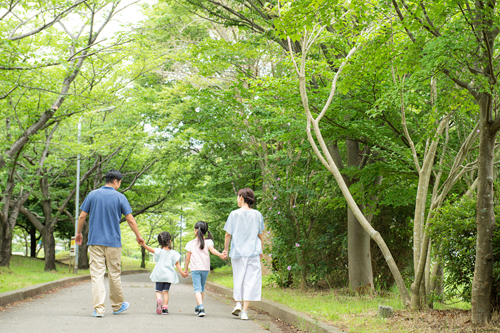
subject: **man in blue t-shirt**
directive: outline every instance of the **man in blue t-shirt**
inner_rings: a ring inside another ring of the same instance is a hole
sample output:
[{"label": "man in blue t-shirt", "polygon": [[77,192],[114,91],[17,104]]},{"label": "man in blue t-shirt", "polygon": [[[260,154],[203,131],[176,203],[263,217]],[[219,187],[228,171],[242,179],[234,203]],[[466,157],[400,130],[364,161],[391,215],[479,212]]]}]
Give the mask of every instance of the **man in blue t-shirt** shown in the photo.
[{"label": "man in blue t-shirt", "polygon": [[121,282],[121,242],[120,221],[123,214],[134,234],[139,245],[143,245],[144,241],[140,234],[137,224],[132,214],[132,210],[126,197],[116,190],[120,187],[123,176],[118,170],[110,170],[106,175],[106,185],[89,193],[80,207],[81,211],[78,221],[76,240],[76,244],[81,245],[83,240],[82,229],[89,214],[89,221],[88,249],[90,260],[90,272],[92,283],[92,295],[94,307],[93,317],[103,317],[105,307],[104,303],[106,294],[104,283],[104,275],[107,267],[108,271],[110,291],[110,299],[114,314],[118,314],[128,309],[129,303],[125,302]]}]

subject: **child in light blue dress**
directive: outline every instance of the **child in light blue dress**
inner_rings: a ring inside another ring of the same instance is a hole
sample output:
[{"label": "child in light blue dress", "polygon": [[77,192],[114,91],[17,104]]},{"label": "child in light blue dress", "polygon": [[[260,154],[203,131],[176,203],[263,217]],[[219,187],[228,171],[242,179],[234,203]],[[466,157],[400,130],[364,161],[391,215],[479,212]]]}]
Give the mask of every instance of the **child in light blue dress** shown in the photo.
[{"label": "child in light blue dress", "polygon": [[168,306],[170,285],[179,283],[179,279],[175,270],[176,267],[183,277],[187,277],[187,275],[181,268],[179,261],[181,255],[176,251],[171,248],[171,235],[167,232],[163,232],[158,235],[158,241],[161,248],[153,249],[145,244],[143,245],[145,249],[154,254],[154,259],[156,263],[150,277],[151,281],[156,283],[155,289],[156,293],[156,314],[168,314]]}]

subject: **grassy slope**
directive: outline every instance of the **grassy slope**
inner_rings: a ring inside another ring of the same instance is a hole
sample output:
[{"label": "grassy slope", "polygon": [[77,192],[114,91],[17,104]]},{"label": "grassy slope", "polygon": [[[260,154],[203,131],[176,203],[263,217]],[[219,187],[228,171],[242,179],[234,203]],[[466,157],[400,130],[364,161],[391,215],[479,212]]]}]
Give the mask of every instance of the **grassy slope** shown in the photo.
[{"label": "grassy slope", "polygon": [[[429,332],[429,325],[418,326],[418,322],[425,313],[405,311],[397,293],[390,293],[384,297],[377,295],[354,296],[349,294],[346,290],[335,290],[317,291],[313,290],[303,291],[291,288],[281,288],[269,286],[264,286],[262,293],[263,298],[287,305],[295,310],[305,313],[318,320],[326,322],[351,332],[384,332],[388,333],[401,332]],[[229,288],[233,288],[232,271],[230,267],[222,267],[209,274],[209,280]],[[379,319],[376,314],[379,304],[391,306],[399,313],[403,313],[406,319],[396,320]],[[470,309],[470,305],[462,303],[454,306],[460,309]],[[436,303],[436,308],[444,309],[446,306]],[[266,276],[262,284],[266,285]],[[431,326],[430,331],[435,331]]]},{"label": "grassy slope", "polygon": [[[40,259],[36,259],[28,257],[14,255],[11,260],[9,269],[5,267],[0,267],[0,293],[27,287],[33,285],[52,281],[68,277],[80,275],[89,275],[89,270],[79,270],[77,275],[68,272],[68,266],[60,263],[56,263],[57,271],[44,272],[44,261]],[[140,260],[124,257],[122,257],[122,270],[139,269],[140,265]],[[61,255],[58,254],[58,259],[64,259],[66,253]]]}]

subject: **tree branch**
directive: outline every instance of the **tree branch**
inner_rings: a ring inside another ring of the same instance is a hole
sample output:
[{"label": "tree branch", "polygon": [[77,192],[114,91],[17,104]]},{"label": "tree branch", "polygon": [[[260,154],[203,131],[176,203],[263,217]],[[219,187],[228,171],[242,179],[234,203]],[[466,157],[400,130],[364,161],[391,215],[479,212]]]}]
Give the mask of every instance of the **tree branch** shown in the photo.
[{"label": "tree branch", "polygon": [[159,159],[155,159],[148,165],[143,167],[143,168],[140,172],[136,174],[133,180],[128,187],[121,191],[119,192],[122,193],[123,193],[129,190],[134,185],[138,178],[144,174],[147,170],[157,162],[159,161]]},{"label": "tree branch", "polygon": [[[397,4],[396,0],[392,0],[393,6],[394,7],[399,18],[402,23],[404,22],[404,17],[400,9],[398,4]],[[414,36],[408,28],[404,26],[404,28],[407,34],[414,44],[416,41],[416,40]]]},{"label": "tree branch", "polygon": [[23,25],[27,23],[45,11],[44,9],[40,11],[27,20],[22,22],[12,31],[7,39],[12,41],[19,40],[24,38],[35,34],[50,27],[56,23],[65,15],[72,11],[74,8],[89,0],[77,0],[73,5],[69,7],[65,10],[60,13],[49,22],[40,27],[26,33],[15,36],[14,35],[19,28]]}]

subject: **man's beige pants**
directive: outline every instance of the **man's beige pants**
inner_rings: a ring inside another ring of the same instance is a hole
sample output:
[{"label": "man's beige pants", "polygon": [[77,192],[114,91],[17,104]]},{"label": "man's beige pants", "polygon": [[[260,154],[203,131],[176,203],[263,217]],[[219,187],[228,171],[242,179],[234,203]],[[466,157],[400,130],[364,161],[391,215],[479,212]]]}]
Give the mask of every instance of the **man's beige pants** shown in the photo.
[{"label": "man's beige pants", "polygon": [[104,282],[104,277],[107,265],[110,291],[110,300],[113,310],[114,311],[118,311],[123,303],[124,298],[121,281],[121,248],[110,247],[97,245],[89,245],[88,249],[90,260],[90,272],[92,284],[92,294],[94,309],[98,314],[104,314],[105,306],[104,304],[106,293]]}]

